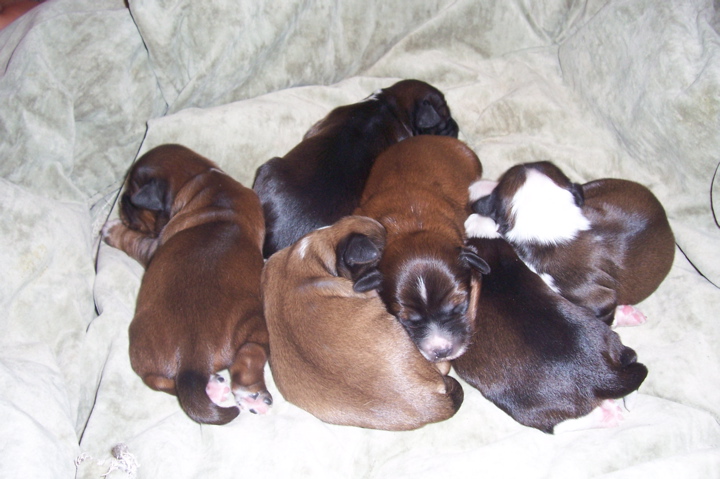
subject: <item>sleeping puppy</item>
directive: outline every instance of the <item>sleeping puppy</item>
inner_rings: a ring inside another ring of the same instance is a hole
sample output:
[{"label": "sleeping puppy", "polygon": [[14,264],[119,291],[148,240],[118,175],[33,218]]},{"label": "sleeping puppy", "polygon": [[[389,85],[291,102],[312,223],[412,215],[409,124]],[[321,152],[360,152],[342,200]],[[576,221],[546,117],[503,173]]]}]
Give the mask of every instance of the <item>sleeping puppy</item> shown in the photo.
[{"label": "sleeping puppy", "polygon": [[232,392],[241,407],[257,413],[266,412],[272,400],[265,386],[263,373],[268,351],[268,334],[262,313],[260,278],[263,262],[261,251],[264,234],[262,211],[256,195],[221,171],[213,162],[182,146],[169,144],[157,147],[141,157],[130,170],[121,200],[120,220],[107,225],[103,233],[107,244],[123,250],[146,267],[139,292],[135,315],[129,328],[130,358],[133,370],[153,389],[177,395],[181,406],[188,416],[199,423],[226,424],[240,413],[237,407],[220,407],[205,393],[218,391],[216,372],[229,368]]},{"label": "sleeping puppy", "polygon": [[422,357],[401,326],[386,310],[375,289],[381,283],[377,267],[385,242],[385,231],[378,222],[364,217],[348,216],[329,227],[311,232],[293,245],[278,252],[268,260],[262,276],[264,304],[270,339],[270,366],[276,385],[284,398],[328,423],[386,430],[409,430],[452,417],[462,403],[464,392],[456,380],[441,373],[436,366]]},{"label": "sleeping puppy", "polygon": [[336,108],[307,132],[302,141],[282,158],[273,158],[258,168],[253,186],[262,203],[266,224],[266,238],[263,252],[266,258],[278,250],[290,245],[303,235],[315,229],[332,224],[340,218],[350,214],[358,204],[363,187],[375,158],[388,147],[408,137],[427,134],[457,137],[458,127],[441,92],[429,84],[416,80],[404,80],[377,92],[361,102]]},{"label": "sleeping puppy", "polygon": [[597,422],[586,426],[611,426],[618,418],[610,400],[624,397],[637,390],[647,375],[647,368],[636,361],[636,353],[631,349],[623,346],[618,335],[602,322],[593,320],[593,314],[585,308],[576,305],[555,292],[520,260],[510,245],[502,239],[486,239],[472,238],[467,241],[489,265],[491,271],[484,276],[477,312],[476,330],[468,350],[451,363],[458,375],[521,424],[552,434],[559,423],[589,415],[597,406],[605,409]]},{"label": "sleeping puppy", "polygon": [[424,356],[431,361],[448,361],[461,355],[467,346],[473,330],[476,303],[480,287],[480,273],[486,271],[487,265],[472,249],[464,247],[464,221],[469,213],[467,192],[469,185],[480,177],[482,169],[476,154],[458,139],[438,136],[420,136],[407,139],[391,147],[378,157],[366,185],[360,205],[355,214],[368,216],[379,221],[387,229],[387,246],[379,265],[383,280],[380,293],[390,313],[397,317]]},{"label": "sleeping puppy", "polygon": [[[596,317],[608,324],[623,325],[640,324],[645,317],[632,306],[647,298],[660,284],[671,268],[675,248],[674,237],[662,205],[647,188],[637,183],[616,179],[602,179],[581,185],[571,182],[559,168],[549,161],[514,166],[502,175],[496,187],[482,182],[474,186],[471,201],[490,191],[472,204],[472,210],[496,223],[496,230],[488,235],[500,235],[512,244],[524,262],[533,270],[542,276],[551,287],[570,300],[593,311]],[[470,217],[469,221],[489,221]]]}]

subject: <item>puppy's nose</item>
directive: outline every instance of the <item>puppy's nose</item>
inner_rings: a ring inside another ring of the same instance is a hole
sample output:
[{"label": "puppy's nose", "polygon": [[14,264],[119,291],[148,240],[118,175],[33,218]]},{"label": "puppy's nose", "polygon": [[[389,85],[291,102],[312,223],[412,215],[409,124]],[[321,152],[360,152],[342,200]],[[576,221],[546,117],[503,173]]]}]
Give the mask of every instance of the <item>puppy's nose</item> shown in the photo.
[{"label": "puppy's nose", "polygon": [[438,349],[433,351],[434,356],[435,360],[441,360],[446,358],[452,354],[453,348],[451,347],[446,347],[448,348]]}]

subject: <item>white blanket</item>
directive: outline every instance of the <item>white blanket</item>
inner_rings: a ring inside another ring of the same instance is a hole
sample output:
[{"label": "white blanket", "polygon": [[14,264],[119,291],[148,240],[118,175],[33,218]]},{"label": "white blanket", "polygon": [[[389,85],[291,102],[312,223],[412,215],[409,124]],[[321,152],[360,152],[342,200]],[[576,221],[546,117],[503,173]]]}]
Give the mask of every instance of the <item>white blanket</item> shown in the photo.
[{"label": "white blanket", "polygon": [[[376,0],[318,0],[313,2],[148,0],[59,0],[48,0],[0,32],[0,330],[0,477],[165,477],[339,478],[528,477],[698,478],[720,476],[720,230],[715,212],[720,211],[720,181],[715,176],[720,156],[720,8],[712,0],[544,0],[419,0],[401,3]],[[463,138],[479,155],[487,178],[495,178],[516,162],[554,160],[576,182],[614,176],[647,184],[666,207],[678,246],[672,271],[658,290],[638,307],[649,317],[645,326],[617,330],[651,372],[621,426],[550,435],[517,424],[465,383],[465,401],[455,418],[410,432],[389,432],[328,425],[283,400],[265,370],[276,403],[268,416],[245,414],[226,426],[199,426],[183,414],[174,397],[148,389],[129,367],[127,331],[143,269],[126,255],[97,241],[105,219],[116,216],[114,201],[128,167],[138,155],[161,143],[179,142],[212,159],[248,187],[259,164],[285,154],[312,124],[337,105],[355,102],[403,77],[426,80],[444,91]]]}]

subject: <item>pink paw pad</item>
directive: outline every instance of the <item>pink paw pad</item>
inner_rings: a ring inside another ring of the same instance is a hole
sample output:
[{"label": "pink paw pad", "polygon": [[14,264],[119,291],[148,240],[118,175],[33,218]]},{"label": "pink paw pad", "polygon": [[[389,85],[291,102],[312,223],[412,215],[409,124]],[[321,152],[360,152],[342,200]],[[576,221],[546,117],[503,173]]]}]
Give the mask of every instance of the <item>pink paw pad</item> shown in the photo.
[{"label": "pink paw pad", "polygon": [[235,391],[234,394],[237,405],[243,410],[246,410],[254,414],[258,414],[262,415],[267,413],[269,411],[273,401],[269,392],[265,391],[250,393],[242,391]]},{"label": "pink paw pad", "polygon": [[615,311],[613,326],[619,327],[632,326],[637,326],[645,323],[647,320],[646,316],[636,308],[630,305],[618,305]]},{"label": "pink paw pad", "polygon": [[225,407],[234,406],[235,404],[232,398],[230,388],[224,377],[214,374],[210,378],[210,379],[206,387],[206,393],[213,402],[219,406]]},{"label": "pink paw pad", "polygon": [[618,401],[614,400],[603,400],[600,404],[587,415],[579,418],[566,420],[555,426],[554,433],[558,434],[572,431],[576,431],[600,428],[608,428],[617,427],[624,419],[622,409]]},{"label": "pink paw pad", "polygon": [[616,427],[620,425],[624,418],[621,406],[614,400],[604,400],[598,407],[601,414],[597,427],[602,427],[607,428]]}]

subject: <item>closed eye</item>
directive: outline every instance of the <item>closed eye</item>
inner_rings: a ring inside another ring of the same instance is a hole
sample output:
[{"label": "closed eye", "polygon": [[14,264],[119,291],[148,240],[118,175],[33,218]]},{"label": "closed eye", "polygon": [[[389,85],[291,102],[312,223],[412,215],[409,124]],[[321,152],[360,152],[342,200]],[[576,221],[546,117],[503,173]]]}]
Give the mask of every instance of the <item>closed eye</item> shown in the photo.
[{"label": "closed eye", "polygon": [[418,322],[422,320],[423,319],[421,315],[414,313],[406,316],[406,320],[410,322]]}]

